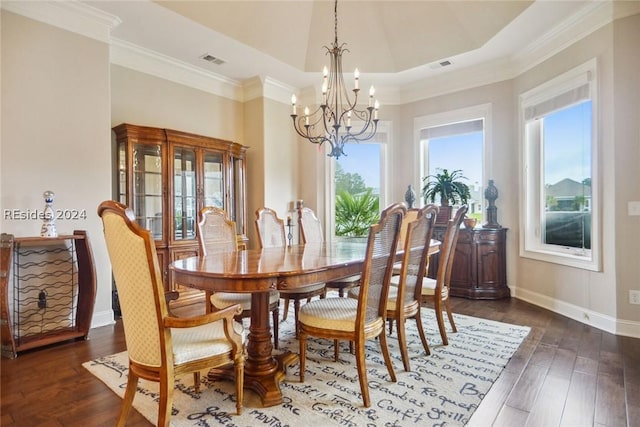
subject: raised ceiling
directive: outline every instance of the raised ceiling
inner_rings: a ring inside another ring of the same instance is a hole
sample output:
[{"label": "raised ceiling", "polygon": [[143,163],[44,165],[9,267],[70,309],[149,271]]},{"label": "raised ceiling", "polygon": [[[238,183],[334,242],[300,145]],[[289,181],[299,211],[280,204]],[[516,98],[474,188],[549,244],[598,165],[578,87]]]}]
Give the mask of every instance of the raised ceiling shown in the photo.
[{"label": "raised ceiling", "polygon": [[[345,69],[359,68],[362,73],[396,73],[480,48],[525,10],[532,1],[343,1],[338,2],[338,40],[347,44],[349,51],[343,58]],[[325,0],[309,1],[158,1],[157,3],[179,14],[271,56],[302,71],[316,72],[328,63],[322,47],[334,41],[334,2]]]},{"label": "raised ceiling", "polygon": [[[612,19],[617,5],[627,3],[638,9],[640,2],[564,0],[511,1],[463,0],[438,1],[432,0],[341,0],[338,4],[338,38],[349,50],[344,56],[344,72],[350,72],[356,67],[360,69],[362,88],[374,83],[405,102],[409,101],[418,86],[432,94],[442,89],[442,76],[450,76],[457,86],[448,90],[459,89],[460,82],[477,85],[511,77],[549,56],[552,52],[547,47],[558,49],[596,29]],[[118,24],[111,30],[111,39],[115,46],[150,52],[162,58],[235,82],[240,86],[257,77],[279,82],[285,86],[299,88],[317,86],[323,66],[329,63],[323,47],[334,40],[334,2],[329,0],[277,0],[117,1],[82,0],[81,4],[117,17]],[[219,58],[224,62],[217,65],[200,59],[206,54]],[[438,65],[447,60],[453,64],[444,68]]]}]

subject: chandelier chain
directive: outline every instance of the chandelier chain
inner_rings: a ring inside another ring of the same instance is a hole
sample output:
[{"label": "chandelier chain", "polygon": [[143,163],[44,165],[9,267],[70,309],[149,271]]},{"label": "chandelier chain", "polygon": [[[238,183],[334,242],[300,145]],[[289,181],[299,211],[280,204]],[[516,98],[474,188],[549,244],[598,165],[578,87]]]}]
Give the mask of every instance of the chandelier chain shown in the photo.
[{"label": "chandelier chain", "polygon": [[[344,81],[342,65],[342,54],[348,50],[338,43],[338,19],[337,0],[334,2],[334,42],[331,47],[324,46],[331,58],[329,71],[325,66],[323,73],[322,94],[319,106],[312,114],[306,106],[303,115],[297,115],[296,96],[292,95],[292,117],[294,128],[299,135],[314,144],[323,144],[327,142],[332,146],[328,156],[338,158],[344,155],[344,145],[349,142],[359,142],[369,140],[376,134],[378,119],[378,101],[374,99],[374,90],[372,86],[369,92],[368,106],[358,109],[359,81],[359,72],[356,67],[354,74],[353,103],[350,99],[348,91]],[[361,126],[358,130],[353,130],[353,120]]]}]

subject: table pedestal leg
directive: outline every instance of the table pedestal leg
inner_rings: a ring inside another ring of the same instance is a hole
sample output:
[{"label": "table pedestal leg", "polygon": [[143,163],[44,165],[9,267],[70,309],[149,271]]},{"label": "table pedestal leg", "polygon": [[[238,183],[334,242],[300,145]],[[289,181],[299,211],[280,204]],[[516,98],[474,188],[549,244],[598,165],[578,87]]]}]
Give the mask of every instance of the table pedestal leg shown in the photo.
[{"label": "table pedestal leg", "polygon": [[[286,366],[293,364],[298,360],[297,354],[288,352],[274,356],[272,352],[273,348],[269,317],[269,292],[256,292],[252,294],[251,317],[247,347],[247,358],[245,362],[245,376],[244,380],[245,388],[255,391],[260,397],[264,406],[273,406],[283,402],[282,393],[280,389],[280,382],[284,379]],[[233,370],[226,370],[214,369],[208,374],[211,379],[223,377],[234,379]]]}]

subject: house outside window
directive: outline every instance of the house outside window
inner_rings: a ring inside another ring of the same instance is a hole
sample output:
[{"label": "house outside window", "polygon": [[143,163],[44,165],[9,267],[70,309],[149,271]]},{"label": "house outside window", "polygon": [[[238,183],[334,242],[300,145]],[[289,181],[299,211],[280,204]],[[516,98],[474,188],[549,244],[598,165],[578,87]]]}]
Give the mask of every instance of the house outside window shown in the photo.
[{"label": "house outside window", "polygon": [[597,271],[600,271],[599,224],[598,184],[596,169],[597,163],[596,100],[596,61],[591,61],[521,95],[520,100],[524,146],[523,156],[524,186],[521,244],[521,256]]}]

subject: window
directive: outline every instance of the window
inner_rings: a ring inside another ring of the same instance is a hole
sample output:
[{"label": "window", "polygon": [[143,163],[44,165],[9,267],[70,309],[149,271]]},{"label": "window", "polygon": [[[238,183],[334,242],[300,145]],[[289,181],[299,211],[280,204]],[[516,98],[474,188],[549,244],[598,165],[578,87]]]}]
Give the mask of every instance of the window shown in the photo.
[{"label": "window", "polygon": [[[469,209],[468,216],[475,217],[481,222],[483,217],[484,191],[483,165],[484,165],[485,142],[487,135],[487,125],[490,112],[489,104],[416,119],[415,125],[420,154],[416,157],[421,161],[418,168],[420,172],[418,194],[425,183],[422,178],[439,173],[446,168],[450,173],[459,169],[466,180],[461,180],[469,186],[471,197],[468,201]],[[419,199],[423,202],[421,195]]]},{"label": "window", "polygon": [[598,245],[600,239],[598,223],[599,215],[597,197],[596,151],[597,143],[594,118],[596,109],[595,94],[595,60],[583,65],[523,94],[520,101],[520,107],[523,120],[524,156],[524,198],[521,249],[522,256],[597,271],[601,269]]},{"label": "window", "polygon": [[387,192],[385,176],[386,172],[386,151],[389,128],[389,122],[379,122],[377,134],[370,141],[357,143],[348,143],[344,150],[346,155],[326,164],[330,167],[331,187],[330,220],[327,224],[328,229],[333,231],[333,236],[344,237],[360,237],[368,235],[370,225],[378,221],[380,211],[387,205],[386,196]]},{"label": "window", "polygon": [[344,151],[348,151],[348,156],[343,156],[336,160],[334,177],[335,187],[335,235],[342,237],[362,237],[368,235],[370,225],[378,222],[380,210],[382,151],[382,143],[358,143],[349,145]]}]

